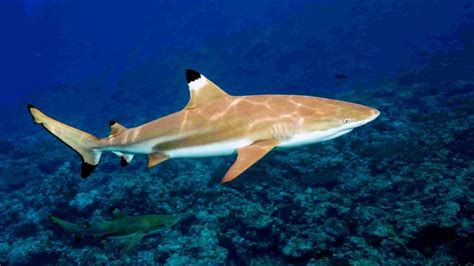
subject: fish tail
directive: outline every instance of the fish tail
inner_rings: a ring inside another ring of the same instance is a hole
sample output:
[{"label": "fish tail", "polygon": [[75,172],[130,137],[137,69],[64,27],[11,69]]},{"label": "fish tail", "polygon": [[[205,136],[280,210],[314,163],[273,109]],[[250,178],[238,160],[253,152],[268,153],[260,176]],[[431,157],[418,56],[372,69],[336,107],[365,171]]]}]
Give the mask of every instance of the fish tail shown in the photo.
[{"label": "fish tail", "polygon": [[101,149],[103,145],[99,139],[90,134],[62,123],[48,116],[32,105],[28,105],[28,109],[35,123],[42,125],[46,130],[56,137],[62,142],[75,151],[81,156],[82,160],[81,173],[81,177],[84,178],[88,177],[94,171],[98,164],[102,153]]},{"label": "fish tail", "polygon": [[49,218],[53,223],[57,224],[73,234],[77,234],[81,233],[82,229],[79,225],[65,221],[54,216],[49,216]]}]

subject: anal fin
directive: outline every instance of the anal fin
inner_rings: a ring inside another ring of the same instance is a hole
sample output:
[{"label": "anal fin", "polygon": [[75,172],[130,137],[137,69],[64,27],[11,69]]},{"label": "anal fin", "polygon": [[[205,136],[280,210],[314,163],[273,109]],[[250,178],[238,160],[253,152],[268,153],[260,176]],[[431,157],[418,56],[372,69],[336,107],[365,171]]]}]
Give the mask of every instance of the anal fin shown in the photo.
[{"label": "anal fin", "polygon": [[153,153],[148,155],[148,168],[151,168],[168,159],[169,157],[166,155],[162,153],[156,152],[158,153]]},{"label": "anal fin", "polygon": [[113,153],[119,157],[120,157],[120,163],[122,167],[124,167],[128,165],[132,160],[134,156],[133,154],[125,154],[121,152],[116,151],[112,151]]},{"label": "anal fin", "polygon": [[225,183],[229,182],[233,180],[250,167],[268,153],[272,149],[279,143],[276,139],[267,139],[263,140],[257,141],[250,145],[242,148],[238,149],[238,155],[234,163],[227,172],[221,181],[221,183]]},{"label": "anal fin", "polygon": [[121,157],[120,163],[121,165],[121,167],[126,167],[129,163],[125,157]]}]

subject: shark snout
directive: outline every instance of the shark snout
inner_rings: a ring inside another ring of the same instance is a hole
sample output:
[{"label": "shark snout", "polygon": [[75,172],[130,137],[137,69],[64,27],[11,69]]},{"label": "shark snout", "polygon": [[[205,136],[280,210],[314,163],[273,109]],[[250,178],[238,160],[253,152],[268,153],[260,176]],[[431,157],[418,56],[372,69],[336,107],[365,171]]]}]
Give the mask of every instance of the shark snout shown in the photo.
[{"label": "shark snout", "polygon": [[365,119],[360,119],[360,120],[350,124],[350,127],[353,128],[359,127],[368,123],[374,120],[380,115],[380,111],[377,110],[373,108],[370,108],[367,114],[367,111],[364,112],[366,112],[364,116],[365,116]]},{"label": "shark snout", "polygon": [[368,122],[375,120],[380,114],[380,113],[381,112],[376,109],[371,109],[371,113],[372,115],[369,121]]},{"label": "shark snout", "polygon": [[376,109],[371,108],[370,110],[370,114],[368,118],[366,119],[361,121],[360,125],[357,126],[359,126],[364,125],[374,120],[380,115],[380,111],[379,111]]}]

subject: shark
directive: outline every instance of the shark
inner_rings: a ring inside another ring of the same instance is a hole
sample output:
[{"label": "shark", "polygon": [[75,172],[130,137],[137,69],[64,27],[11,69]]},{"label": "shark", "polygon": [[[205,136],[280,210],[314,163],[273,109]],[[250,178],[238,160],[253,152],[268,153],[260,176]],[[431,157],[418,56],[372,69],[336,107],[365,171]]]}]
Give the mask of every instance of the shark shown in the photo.
[{"label": "shark", "polygon": [[125,251],[129,251],[140,242],[143,237],[153,234],[166,227],[174,224],[180,220],[181,216],[175,215],[162,215],[160,214],[152,215],[130,216],[126,215],[116,208],[113,211],[114,219],[110,221],[105,221],[101,223],[93,224],[87,223],[83,226],[63,220],[54,216],[49,216],[50,220],[73,234],[79,239],[84,235],[90,235],[94,236],[125,240],[126,244]]},{"label": "shark", "polygon": [[356,128],[371,122],[379,116],[380,112],[374,108],[354,103],[332,99],[299,95],[255,95],[235,96],[227,93],[199,72],[188,68],[185,72],[190,95],[189,101],[182,110],[132,128],[128,128],[115,121],[110,121],[111,134],[107,137],[100,138],[55,120],[32,105],[28,105],[28,109],[35,123],[42,125],[45,129],[79,154],[82,160],[81,175],[84,179],[91,175],[99,163],[102,153],[111,152],[119,156],[122,166],[128,165],[136,154],[148,155],[148,169],[172,158],[186,158],[231,155],[237,153],[235,161],[222,178],[220,183],[226,183],[235,179],[274,148],[290,148],[330,140],[346,134]]}]

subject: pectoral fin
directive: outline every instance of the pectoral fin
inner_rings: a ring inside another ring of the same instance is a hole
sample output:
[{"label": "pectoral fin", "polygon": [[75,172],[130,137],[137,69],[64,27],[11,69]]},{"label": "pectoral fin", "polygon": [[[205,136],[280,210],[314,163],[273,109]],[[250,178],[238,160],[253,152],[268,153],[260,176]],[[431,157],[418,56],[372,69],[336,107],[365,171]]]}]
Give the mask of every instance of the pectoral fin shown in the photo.
[{"label": "pectoral fin", "polygon": [[153,153],[148,155],[148,168],[151,168],[168,159],[169,158],[167,155],[160,153]]},{"label": "pectoral fin", "polygon": [[259,160],[273,148],[278,144],[278,141],[274,139],[263,140],[257,141],[250,145],[242,148],[238,149],[238,155],[235,162],[227,172],[221,181],[221,183],[226,183],[232,181],[247,169]]},{"label": "pectoral fin", "polygon": [[133,247],[134,247],[141,241],[145,234],[141,233],[137,233],[133,235],[132,235],[128,241],[128,242],[124,250],[126,252],[130,251]]}]

